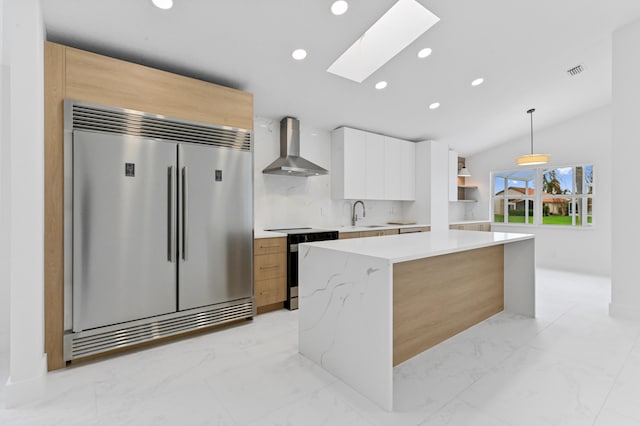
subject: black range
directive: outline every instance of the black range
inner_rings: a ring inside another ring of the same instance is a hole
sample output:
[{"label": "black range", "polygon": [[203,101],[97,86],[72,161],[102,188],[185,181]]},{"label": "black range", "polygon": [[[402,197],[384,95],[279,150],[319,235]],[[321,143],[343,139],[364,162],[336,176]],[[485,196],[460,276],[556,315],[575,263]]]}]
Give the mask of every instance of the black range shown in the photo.
[{"label": "black range", "polygon": [[298,309],[298,243],[334,240],[338,239],[339,235],[338,230],[330,230],[311,228],[291,228],[289,229],[268,229],[267,231],[279,232],[287,234],[287,299],[285,303],[285,307],[290,310]]}]

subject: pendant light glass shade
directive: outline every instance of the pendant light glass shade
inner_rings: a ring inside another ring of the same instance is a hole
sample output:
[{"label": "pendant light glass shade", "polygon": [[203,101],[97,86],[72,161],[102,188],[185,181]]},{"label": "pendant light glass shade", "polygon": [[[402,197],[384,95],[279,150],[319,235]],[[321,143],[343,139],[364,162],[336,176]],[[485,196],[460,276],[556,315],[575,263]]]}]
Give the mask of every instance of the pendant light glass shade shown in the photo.
[{"label": "pendant light glass shade", "polygon": [[536,165],[548,163],[550,160],[550,156],[547,154],[528,154],[526,155],[519,156],[516,160],[517,165]]},{"label": "pendant light glass shade", "polygon": [[516,160],[516,164],[521,166],[530,165],[536,165],[545,164],[550,161],[550,154],[533,154],[533,120],[532,116],[535,109],[532,108],[527,111],[531,118],[531,153],[529,154],[519,156]]}]

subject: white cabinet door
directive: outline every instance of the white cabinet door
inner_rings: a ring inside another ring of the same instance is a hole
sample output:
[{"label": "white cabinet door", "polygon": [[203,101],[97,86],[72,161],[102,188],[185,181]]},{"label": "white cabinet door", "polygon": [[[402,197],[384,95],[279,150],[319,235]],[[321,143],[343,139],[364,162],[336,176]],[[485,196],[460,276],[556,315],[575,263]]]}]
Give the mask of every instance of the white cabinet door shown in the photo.
[{"label": "white cabinet door", "polygon": [[458,170],[458,152],[450,150],[449,153],[449,168],[448,166],[449,174],[449,201],[458,201],[458,180],[457,176]]},{"label": "white cabinet door", "polygon": [[365,164],[366,140],[366,136],[365,132],[354,129],[346,128],[340,128],[333,131],[331,135],[332,142],[331,163],[331,176],[332,198],[337,199],[356,199],[365,198],[367,184]]},{"label": "white cabinet door", "polygon": [[381,200],[385,199],[385,181],[384,136],[377,134],[369,133],[365,132],[366,136],[365,161],[366,193],[365,199],[377,200]]},{"label": "white cabinet door", "polygon": [[402,199],[402,170],[403,154],[402,150],[404,141],[397,139],[385,136],[384,152],[385,172],[385,199],[390,200],[398,200]]},{"label": "white cabinet door", "polygon": [[367,160],[366,155],[368,142],[366,132],[354,129],[344,128],[344,199],[351,199],[366,198],[368,183],[367,175],[368,169],[366,165]]},{"label": "white cabinet door", "polygon": [[410,142],[349,128],[340,128],[332,131],[332,198],[337,199],[398,200],[415,200],[415,144]]},{"label": "white cabinet door", "polygon": [[400,146],[401,147],[400,154],[401,159],[400,166],[400,174],[401,176],[400,181],[401,185],[400,192],[400,200],[415,200],[415,158],[416,156],[415,143],[406,141],[401,141]]}]

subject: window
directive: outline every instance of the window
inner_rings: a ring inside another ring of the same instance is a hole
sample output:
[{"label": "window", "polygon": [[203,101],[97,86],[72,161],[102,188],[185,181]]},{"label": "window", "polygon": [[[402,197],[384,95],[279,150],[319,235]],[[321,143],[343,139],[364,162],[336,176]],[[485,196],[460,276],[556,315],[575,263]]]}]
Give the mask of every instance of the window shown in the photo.
[{"label": "window", "polygon": [[[594,222],[592,213],[594,193],[593,165],[588,165],[554,168],[542,168],[508,171],[494,172],[492,178],[492,211],[494,223],[516,223],[528,225],[590,226]],[[535,190],[540,187],[540,191]]]},{"label": "window", "polygon": [[534,216],[535,180],[535,170],[519,170],[521,171],[503,172],[494,174],[493,181],[494,188],[493,193],[493,210],[494,222],[532,224]]}]

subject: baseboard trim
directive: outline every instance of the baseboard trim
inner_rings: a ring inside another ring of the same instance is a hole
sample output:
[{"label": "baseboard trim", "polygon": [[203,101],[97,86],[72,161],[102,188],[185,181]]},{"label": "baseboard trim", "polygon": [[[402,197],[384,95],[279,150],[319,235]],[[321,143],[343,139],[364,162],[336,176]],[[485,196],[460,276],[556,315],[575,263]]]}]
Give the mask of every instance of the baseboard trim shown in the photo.
[{"label": "baseboard trim", "polygon": [[629,319],[636,320],[640,320],[640,308],[636,305],[630,305],[610,302],[609,307],[609,314],[611,317]]},{"label": "baseboard trim", "polygon": [[9,409],[18,407],[28,403],[41,399],[45,394],[45,380],[47,369],[47,358],[45,353],[40,362],[40,374],[33,378],[17,382],[13,382],[10,376],[8,380],[7,379],[5,397],[5,408]]}]

